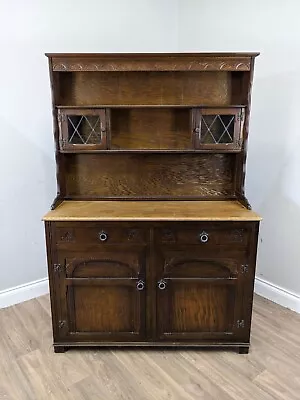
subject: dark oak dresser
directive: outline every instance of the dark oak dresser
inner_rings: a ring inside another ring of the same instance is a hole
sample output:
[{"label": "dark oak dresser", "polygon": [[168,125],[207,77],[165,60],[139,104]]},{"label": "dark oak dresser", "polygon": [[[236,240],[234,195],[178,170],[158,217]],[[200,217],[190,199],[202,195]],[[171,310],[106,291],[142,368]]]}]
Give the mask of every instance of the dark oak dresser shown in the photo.
[{"label": "dark oak dresser", "polygon": [[64,352],[68,347],[85,346],[193,346],[236,347],[241,354],[249,352],[254,279],[260,217],[252,211],[244,193],[245,167],[254,61],[258,53],[209,53],[143,54],[48,54],[52,92],[54,133],[56,150],[58,192],[50,212],[44,217],[46,234],[54,344],[54,352]]}]

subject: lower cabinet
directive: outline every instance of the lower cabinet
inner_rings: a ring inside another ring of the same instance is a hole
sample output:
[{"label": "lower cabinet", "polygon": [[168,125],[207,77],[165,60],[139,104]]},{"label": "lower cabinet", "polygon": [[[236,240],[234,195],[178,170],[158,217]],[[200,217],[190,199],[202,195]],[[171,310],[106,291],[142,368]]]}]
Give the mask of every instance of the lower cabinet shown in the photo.
[{"label": "lower cabinet", "polygon": [[[258,223],[247,223],[237,230],[236,224],[206,224],[204,240],[202,227],[189,229],[183,225],[180,231],[170,234],[170,229],[162,231],[150,225],[132,226],[128,237],[116,222],[109,227],[111,243],[107,239],[107,235],[99,223],[99,243],[96,238],[97,226],[83,223],[68,223],[63,227],[58,223],[52,222],[45,225],[48,241],[48,258],[55,351],[63,351],[69,346],[94,345],[161,345],[165,346],[190,345],[239,346],[244,353],[249,346]],[[186,229],[186,235],[182,235],[182,229]],[[189,243],[181,243],[189,237]]]},{"label": "lower cabinet", "polygon": [[241,300],[243,281],[239,276],[238,270],[243,261],[226,258],[204,256],[197,248],[185,248],[173,250],[161,248],[157,252],[158,256],[157,269],[159,279],[157,283],[157,327],[159,340],[178,340],[182,341],[199,340],[232,340],[238,338],[240,331],[238,323],[243,317]]},{"label": "lower cabinet", "polygon": [[59,263],[56,267],[54,287],[59,288],[59,299],[57,303],[59,311],[59,316],[57,336],[61,340],[76,341],[139,341],[144,339],[145,329],[145,255],[143,251],[135,252],[125,249],[110,248],[106,251],[99,251],[86,254],[74,252],[59,254]]}]

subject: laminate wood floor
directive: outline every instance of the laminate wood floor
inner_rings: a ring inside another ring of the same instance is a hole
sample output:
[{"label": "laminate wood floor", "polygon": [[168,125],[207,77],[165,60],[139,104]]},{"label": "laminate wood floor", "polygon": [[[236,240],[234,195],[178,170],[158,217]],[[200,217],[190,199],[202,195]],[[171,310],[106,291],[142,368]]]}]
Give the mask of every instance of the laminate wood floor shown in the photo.
[{"label": "laminate wood floor", "polygon": [[53,399],[57,400],[72,399],[104,400],[127,399],[141,400],[162,399],[241,400],[245,399],[266,400],[300,400],[300,315],[288,310],[260,297],[255,296],[252,336],[252,346],[248,355],[240,355],[233,351],[193,350],[111,350],[107,349],[79,350],[70,350],[63,354],[53,354],[49,296],[43,296],[15,306],[0,310],[0,399],[33,400]]}]

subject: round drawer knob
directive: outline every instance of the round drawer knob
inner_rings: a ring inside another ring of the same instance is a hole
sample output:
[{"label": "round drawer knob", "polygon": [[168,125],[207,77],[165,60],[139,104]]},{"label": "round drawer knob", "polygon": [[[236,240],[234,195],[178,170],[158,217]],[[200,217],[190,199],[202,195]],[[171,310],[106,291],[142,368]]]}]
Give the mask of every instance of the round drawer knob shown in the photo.
[{"label": "round drawer knob", "polygon": [[158,283],[158,287],[161,291],[162,290],[166,289],[166,285],[167,287],[166,282],[165,280],[160,280]]},{"label": "round drawer knob", "polygon": [[140,291],[144,290],[145,286],[145,285],[144,281],[140,280],[139,280],[136,285],[137,290]]},{"label": "round drawer knob", "polygon": [[204,232],[200,233],[199,237],[201,242],[203,243],[207,243],[209,239],[209,237],[208,233],[207,233],[203,231]]},{"label": "round drawer knob", "polygon": [[103,231],[99,233],[99,240],[103,242],[107,240],[108,238],[108,236],[106,232]]}]

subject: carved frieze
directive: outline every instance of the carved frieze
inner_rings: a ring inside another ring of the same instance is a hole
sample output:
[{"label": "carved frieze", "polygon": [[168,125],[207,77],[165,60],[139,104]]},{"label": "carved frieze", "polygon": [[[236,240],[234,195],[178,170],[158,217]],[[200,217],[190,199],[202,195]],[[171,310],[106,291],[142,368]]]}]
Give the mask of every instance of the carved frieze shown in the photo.
[{"label": "carved frieze", "polygon": [[164,60],[155,60],[150,57],[147,59],[143,58],[139,59],[124,59],[115,57],[102,59],[100,57],[95,59],[87,58],[80,59],[76,58],[54,58],[52,66],[53,71],[145,71],[149,70],[160,71],[250,71],[250,57],[234,58],[227,57],[223,58],[199,58],[198,60],[192,57],[189,60],[188,58],[182,59],[174,57],[169,57]]}]

